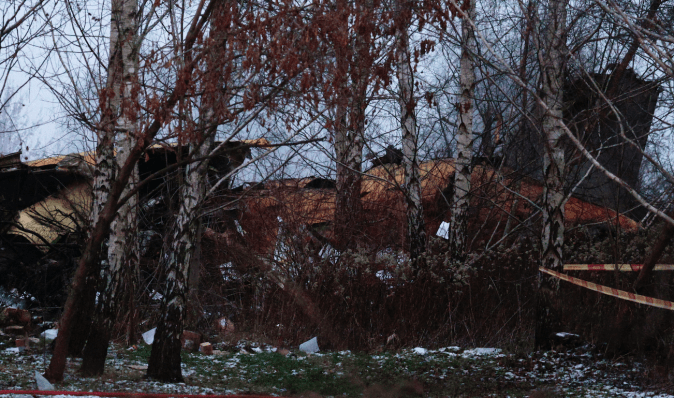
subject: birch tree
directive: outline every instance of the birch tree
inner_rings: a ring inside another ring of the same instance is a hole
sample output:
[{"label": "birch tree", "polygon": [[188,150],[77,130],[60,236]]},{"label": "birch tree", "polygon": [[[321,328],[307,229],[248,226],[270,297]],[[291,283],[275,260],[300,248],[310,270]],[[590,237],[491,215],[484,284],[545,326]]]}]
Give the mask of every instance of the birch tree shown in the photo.
[{"label": "birch tree", "polygon": [[210,36],[211,47],[207,57],[204,90],[202,96],[199,130],[195,133],[199,136],[189,147],[190,156],[199,160],[189,163],[186,168],[184,181],[180,187],[179,200],[179,211],[174,224],[168,252],[163,254],[160,263],[167,275],[161,309],[161,319],[158,325],[148,363],[147,375],[152,378],[168,381],[182,381],[180,352],[182,348],[181,341],[187,310],[190,270],[195,265],[193,261],[199,246],[201,227],[200,210],[205,198],[207,186],[208,157],[213,147],[217,125],[215,114],[218,103],[226,101],[221,95],[226,54],[224,50],[227,46],[227,31],[231,22],[225,15],[229,7],[228,3],[221,3],[216,7],[211,21]]},{"label": "birch tree", "polygon": [[455,160],[454,188],[450,228],[450,250],[455,259],[461,261],[465,260],[467,247],[467,219],[470,197],[472,166],[473,142],[474,89],[475,83],[475,66],[474,59],[477,48],[473,27],[475,19],[475,0],[465,0],[464,5],[465,11],[461,11],[459,15],[462,20],[461,27],[462,33],[461,40],[460,79],[460,96],[458,104],[457,154]]},{"label": "birch tree", "polygon": [[398,98],[400,110],[404,171],[404,191],[407,220],[407,242],[411,259],[416,260],[426,249],[426,235],[422,201],[418,155],[418,140],[416,116],[415,110],[416,106],[416,100],[414,96],[414,75],[412,71],[408,28],[410,24],[413,10],[413,3],[405,0],[397,0],[396,5],[397,9],[396,34],[396,69],[399,89]]},{"label": "birch tree", "polygon": [[[362,215],[361,190],[361,179],[363,152],[365,141],[365,112],[368,105],[367,91],[373,62],[371,51],[373,29],[372,24],[373,11],[370,6],[371,1],[350,3],[346,0],[337,0],[336,7],[339,24],[332,35],[336,61],[335,79],[336,93],[336,112],[334,145],[336,166],[336,180],[335,237],[339,246],[345,248],[354,246],[355,242],[353,238],[358,230]],[[353,17],[353,26],[349,23]]]},{"label": "birch tree", "polygon": [[[137,76],[139,64],[138,57],[138,7],[137,0],[113,0],[111,4],[110,55],[107,90],[111,90],[103,94],[104,101],[108,101],[105,110],[97,151],[97,163],[94,190],[95,194],[93,224],[97,222],[100,211],[107,200],[112,181],[117,171],[128,160],[129,154],[136,141]],[[104,286],[98,299],[95,318],[85,347],[81,372],[86,375],[97,375],[103,373],[110,337],[123,298],[133,294],[135,288],[125,283],[134,272],[137,262],[137,197],[133,194],[128,201],[120,207],[117,218],[112,223],[112,230],[108,244],[108,267],[104,271],[103,282]],[[136,165],[125,190],[125,194],[133,189],[138,177]],[[116,156],[114,152],[115,140],[118,148]]]},{"label": "birch tree", "polygon": [[[189,57],[177,74],[178,78],[175,88],[157,101],[152,107],[153,114],[138,135],[138,139],[130,151],[127,159],[110,187],[109,194],[105,203],[100,212],[80,257],[60,322],[60,326],[51,361],[45,374],[46,378],[52,381],[61,381],[65,370],[67,349],[72,335],[72,327],[78,307],[78,303],[82,300],[87,276],[96,272],[100,264],[101,254],[101,246],[109,236],[110,226],[120,207],[130,196],[121,197],[140,157],[169,118],[170,113],[180,99],[184,97],[191,85],[192,71],[194,67],[193,57]],[[192,49],[199,38],[210,15],[214,3],[203,0],[197,4],[195,16],[186,35],[184,47],[187,54],[192,54]]]},{"label": "birch tree", "polygon": [[[166,258],[164,267],[167,272],[166,288],[162,305],[162,315],[156,331],[148,366],[147,373],[149,377],[166,381],[182,381],[180,353],[182,348],[181,339],[186,312],[188,288],[188,279],[192,257],[194,253],[197,236],[200,230],[198,214],[206,191],[206,175],[208,168],[208,159],[190,163],[187,167],[184,183],[180,188],[180,209],[174,224],[171,248],[169,252],[165,254]],[[210,132],[200,143],[191,145],[192,152],[199,158],[207,157],[209,153],[213,142],[214,132]]]},{"label": "birch tree", "polygon": [[[563,89],[566,52],[566,32],[567,0],[549,0],[546,6],[545,20],[543,40],[539,41],[538,50],[538,58],[540,66],[541,91],[539,100],[543,105],[542,131],[544,140],[543,173],[544,182],[543,193],[543,226],[541,240],[541,266],[561,272],[563,266],[564,216],[565,195],[564,191],[565,171],[565,146],[562,140],[566,127],[563,120]],[[549,343],[549,337],[559,317],[554,301],[560,282],[542,274],[539,278],[539,316],[536,334],[536,346],[547,347]]]}]

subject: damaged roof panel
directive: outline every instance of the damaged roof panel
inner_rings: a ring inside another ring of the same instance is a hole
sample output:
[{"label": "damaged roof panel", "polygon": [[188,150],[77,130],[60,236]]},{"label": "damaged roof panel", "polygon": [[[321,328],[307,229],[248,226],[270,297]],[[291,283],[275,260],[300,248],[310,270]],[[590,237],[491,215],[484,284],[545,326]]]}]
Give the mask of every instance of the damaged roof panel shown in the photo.
[{"label": "damaged roof panel", "polygon": [[[271,213],[281,216],[284,220],[302,225],[311,225],[333,222],[336,190],[332,189],[305,189],[314,177],[272,181],[265,183],[265,189],[250,193],[246,199],[247,217],[271,217]],[[473,169],[473,208],[478,209],[475,221],[481,223],[488,219],[506,219],[514,204],[518,204],[513,214],[521,221],[530,216],[534,208],[532,203],[540,203],[543,189],[539,182],[526,178],[517,182],[511,177],[489,167],[478,165]],[[386,164],[373,168],[363,175],[361,196],[365,214],[379,220],[381,225],[372,227],[375,234],[377,228],[388,228],[394,223],[400,224],[404,221],[405,209],[401,188],[404,183],[404,166],[395,164]],[[453,159],[442,159],[420,163],[420,177],[424,210],[429,230],[437,227],[443,219],[448,219],[449,203],[455,168]],[[567,224],[610,223],[632,231],[638,229],[638,224],[633,220],[614,211],[571,197],[565,207]],[[390,235],[391,231],[378,231]]]},{"label": "damaged roof panel", "polygon": [[90,210],[91,202],[91,187],[89,183],[83,181],[72,185],[19,212],[18,220],[16,222],[16,226],[12,226],[7,233],[11,235],[18,235],[24,237],[44,252],[49,250],[48,244],[57,240],[62,234],[74,231],[86,221],[82,218],[87,218]]}]

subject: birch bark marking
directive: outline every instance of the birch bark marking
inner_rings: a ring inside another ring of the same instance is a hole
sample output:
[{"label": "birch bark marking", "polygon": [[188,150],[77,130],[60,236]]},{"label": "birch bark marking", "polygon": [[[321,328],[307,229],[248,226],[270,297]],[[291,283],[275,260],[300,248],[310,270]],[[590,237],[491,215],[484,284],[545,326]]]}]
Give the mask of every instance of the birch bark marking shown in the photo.
[{"label": "birch bark marking", "polygon": [[397,4],[398,19],[396,33],[396,69],[399,86],[398,100],[400,106],[404,171],[405,175],[405,187],[404,191],[407,217],[407,235],[410,257],[414,261],[425,251],[426,243],[426,235],[422,201],[418,156],[418,141],[415,110],[416,104],[414,96],[414,77],[411,65],[408,28],[411,20],[412,4],[404,0],[398,0]]},{"label": "birch bark marking", "polygon": [[222,50],[227,44],[226,38],[228,23],[222,23],[222,14],[228,6],[221,4],[216,7],[211,24],[211,32],[210,39],[213,43],[207,62],[207,81],[202,97],[200,126],[204,132],[200,139],[190,145],[190,155],[203,160],[187,164],[185,181],[180,190],[180,205],[175,224],[169,252],[162,254],[161,264],[165,267],[167,274],[166,286],[161,308],[161,319],[158,325],[148,364],[147,376],[156,379],[168,382],[182,381],[181,366],[181,340],[188,307],[190,269],[194,266],[193,261],[198,254],[201,228],[200,211],[206,192],[208,165],[208,157],[214,145],[217,125],[216,107],[221,106],[222,96],[218,94],[222,86],[223,64],[221,54]]},{"label": "birch bark marking", "polygon": [[[104,285],[98,300],[95,318],[84,352],[81,372],[86,375],[98,375],[103,373],[110,335],[115,323],[120,304],[125,295],[134,294],[132,286],[125,286],[126,274],[132,274],[137,262],[136,238],[137,208],[137,198],[133,197],[122,206],[112,224],[108,247],[108,268],[103,271]],[[115,64],[115,73],[108,77],[111,89],[110,110],[110,126],[112,134],[118,144],[117,156],[113,160],[115,171],[125,164],[136,141],[136,119],[135,115],[138,60],[137,25],[137,0],[113,0],[111,6],[111,27],[110,48],[114,53],[110,60]],[[137,166],[132,173],[124,192],[132,190],[138,178]]]},{"label": "birch bark marking", "polygon": [[475,0],[465,0],[470,3],[463,18],[462,25],[460,72],[460,86],[461,92],[458,106],[459,114],[457,140],[457,155],[455,159],[454,194],[453,193],[450,235],[450,250],[454,258],[460,261],[465,260],[467,247],[467,218],[470,196],[472,167],[474,98],[475,68],[474,58],[477,48],[474,32],[471,24],[475,19]]},{"label": "birch bark marking", "polygon": [[[541,72],[541,100],[545,106],[542,124],[544,143],[543,174],[544,178],[543,199],[543,226],[541,240],[541,266],[561,272],[563,264],[564,222],[564,193],[565,163],[564,148],[561,140],[564,135],[563,115],[562,111],[563,101],[564,58],[566,30],[566,0],[549,0],[547,6],[547,24],[544,39],[538,49]],[[558,295],[559,283],[557,279],[539,273],[539,280],[537,313],[537,323],[535,337],[536,347],[545,349],[551,347],[550,336],[560,327],[561,317],[561,309]]]},{"label": "birch bark marking", "polygon": [[[170,253],[164,253],[167,273],[166,288],[162,305],[161,317],[155,336],[148,365],[147,375],[152,378],[168,382],[182,381],[180,352],[181,348],[180,340],[186,315],[189,269],[199,229],[198,215],[205,191],[206,177],[208,166],[208,161],[204,160],[199,162],[191,163],[187,166],[187,175],[181,191],[180,209],[175,224]],[[209,155],[215,133],[209,135],[197,149],[195,144],[190,146],[196,150],[195,157],[202,158]]]},{"label": "birch bark marking", "polygon": [[548,5],[549,23],[544,43],[545,49],[541,73],[542,83],[542,99],[548,110],[544,113],[542,125],[545,145],[543,164],[544,187],[543,203],[542,266],[555,270],[561,270],[563,265],[563,257],[562,248],[564,240],[564,194],[563,190],[565,163],[564,148],[561,140],[564,135],[562,114],[563,98],[564,58],[566,19],[566,0],[550,0]]},{"label": "birch bark marking", "polygon": [[214,1],[201,0],[197,8],[197,16],[191,25],[186,35],[185,41],[186,57],[187,61],[178,74],[181,78],[177,82],[176,86],[163,100],[160,107],[131,150],[128,159],[111,185],[108,198],[99,214],[98,220],[94,225],[78,263],[60,321],[59,333],[55,341],[52,357],[44,376],[51,382],[57,382],[62,381],[66,366],[67,348],[72,336],[72,330],[75,314],[78,310],[78,303],[83,297],[86,275],[97,272],[100,265],[101,247],[109,235],[110,226],[116,214],[121,196],[138,160],[157,134],[167,119],[169,114],[179,100],[185,96],[190,85],[190,78],[195,66],[191,56],[194,45],[207,20],[209,19],[215,3]]}]

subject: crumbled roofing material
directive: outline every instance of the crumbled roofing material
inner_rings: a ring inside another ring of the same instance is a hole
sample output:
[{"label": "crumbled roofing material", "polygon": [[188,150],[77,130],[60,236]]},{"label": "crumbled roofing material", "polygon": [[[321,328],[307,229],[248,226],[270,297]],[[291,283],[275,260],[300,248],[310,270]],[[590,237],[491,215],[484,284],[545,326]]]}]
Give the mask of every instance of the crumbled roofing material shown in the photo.
[{"label": "crumbled roofing material", "polygon": [[56,156],[32,161],[25,162],[25,165],[35,168],[39,168],[49,166],[56,166],[65,161],[83,160],[86,164],[91,165],[95,165],[95,151],[86,151],[88,152],[83,152],[65,155]]},{"label": "crumbled roofing material", "polygon": [[[18,224],[10,228],[7,233],[24,237],[44,252],[49,251],[49,243],[53,243],[63,234],[71,232],[89,216],[91,201],[91,187],[87,180],[92,174],[95,163],[95,151],[90,151],[46,158],[23,163],[18,158],[19,153],[0,158],[0,165],[4,158],[5,164],[16,163],[21,167],[3,168],[0,174],[5,180],[3,186],[15,188],[6,181],[22,185],[24,190],[13,189],[15,196],[23,196],[24,191],[31,193],[26,187],[41,187],[40,196],[34,193],[30,197],[32,201],[25,203],[14,199],[11,218]],[[227,142],[224,147],[233,150],[223,152],[219,159],[227,158],[225,165],[240,164],[252,146],[264,147],[271,145],[265,138],[256,140],[234,141]],[[175,154],[172,161],[163,155],[175,152],[176,144],[155,144],[150,147],[150,155],[139,167],[145,164],[146,172],[156,171],[165,167],[168,162],[175,162]],[[163,161],[147,164],[148,159],[158,159]],[[24,174],[33,179],[26,179]],[[52,183],[47,185],[43,180]]]},{"label": "crumbled roofing material", "polygon": [[0,155],[0,169],[2,169],[20,166],[22,161],[20,159],[22,152],[20,151],[4,155]]},{"label": "crumbled roofing material", "polygon": [[49,251],[49,246],[45,243],[51,243],[57,240],[61,234],[75,231],[78,225],[82,225],[81,217],[87,217],[90,209],[91,187],[87,182],[80,182],[70,186],[47,198],[19,212],[19,216],[16,224],[22,228],[12,226],[7,234],[23,236],[31,243],[36,244],[38,248],[44,252]]},{"label": "crumbled roofing material", "polygon": [[[332,189],[306,189],[315,177],[269,181],[264,184],[264,189],[252,192],[246,201],[249,215],[256,216],[250,210],[264,214],[274,212],[288,222],[300,225],[311,225],[331,222],[334,216],[336,191]],[[502,227],[512,209],[521,222],[534,212],[536,202],[540,205],[543,187],[533,179],[523,179],[517,185],[512,177],[488,167],[479,165],[474,167],[472,179],[473,191],[472,206],[479,209],[476,221],[481,223],[490,218],[503,220]],[[362,176],[361,195],[364,210],[368,215],[381,214],[380,220],[398,217],[400,223],[404,219],[405,207],[401,188],[404,184],[404,166],[394,164],[385,164],[371,169]],[[442,159],[420,163],[420,178],[423,204],[429,230],[435,231],[442,221],[449,219],[449,204],[455,169],[453,159]],[[571,197],[565,205],[566,220],[569,225],[597,223],[609,223],[634,232],[639,226],[635,221],[614,211]]]},{"label": "crumbled roofing material", "polygon": [[[95,165],[95,151],[86,151],[84,152],[56,156],[30,161],[23,163],[27,166],[37,168],[58,165],[64,161],[75,158],[82,159],[89,165]],[[263,137],[259,139],[249,140],[231,141],[232,144],[241,144],[252,147],[260,147],[265,148],[271,145],[269,141]],[[155,150],[165,148],[173,148],[177,146],[177,143],[157,143],[149,146],[148,149]],[[17,154],[10,154],[5,157],[8,157]],[[20,155],[20,152],[16,153]]]},{"label": "crumbled roofing material", "polygon": [[253,147],[258,147],[267,148],[271,147],[271,143],[265,138],[257,138],[259,139],[247,140],[241,140],[236,142],[238,142],[245,145]]}]

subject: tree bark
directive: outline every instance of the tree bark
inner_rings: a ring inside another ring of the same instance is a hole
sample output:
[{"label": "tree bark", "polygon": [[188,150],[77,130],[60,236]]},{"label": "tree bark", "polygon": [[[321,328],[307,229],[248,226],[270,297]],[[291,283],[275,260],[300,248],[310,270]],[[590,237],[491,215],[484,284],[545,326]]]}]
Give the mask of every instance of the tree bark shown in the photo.
[{"label": "tree bark", "polygon": [[[167,273],[166,287],[162,304],[162,315],[157,327],[149,361],[147,375],[152,378],[167,382],[182,381],[180,352],[182,347],[180,341],[187,310],[188,279],[191,261],[195,248],[195,244],[200,227],[199,218],[199,210],[206,191],[206,175],[208,167],[208,160],[188,164],[185,182],[181,189],[180,209],[175,224],[170,253],[164,253]],[[214,140],[214,132],[204,140],[201,146],[192,145],[196,157],[201,158],[208,156]]]},{"label": "tree bark", "polygon": [[415,261],[426,251],[426,235],[421,190],[418,154],[418,139],[415,110],[416,106],[414,95],[414,76],[411,66],[408,29],[411,21],[412,9],[412,3],[404,0],[397,0],[398,16],[396,35],[396,69],[399,86],[398,100],[401,114],[402,145],[405,182],[404,188],[407,222],[407,242],[411,259]]},{"label": "tree bark", "polygon": [[[334,228],[336,245],[340,250],[354,248],[356,240],[352,238],[360,231],[362,217],[361,187],[362,181],[362,154],[364,146],[365,120],[365,111],[368,105],[367,94],[370,54],[369,42],[365,35],[356,34],[352,36],[349,27],[350,8],[345,0],[340,0],[337,7],[342,10],[339,35],[345,43],[336,43],[337,71],[338,87],[335,138],[336,172],[336,202]],[[356,24],[363,23],[358,20],[364,18],[368,6],[359,6],[356,10]]]},{"label": "tree bark", "polygon": [[59,333],[55,341],[55,345],[51,361],[45,375],[47,379],[53,382],[62,381],[65,369],[67,349],[72,333],[73,322],[85,285],[86,276],[91,272],[99,267],[102,245],[109,235],[109,228],[116,214],[120,198],[128,181],[132,174],[141,155],[150,144],[169,116],[169,114],[179,99],[185,95],[190,85],[191,73],[195,66],[191,58],[191,50],[206,21],[209,17],[215,3],[210,1],[203,7],[207,0],[202,0],[198,6],[199,17],[191,26],[186,36],[185,47],[188,58],[179,74],[179,78],[175,87],[155,114],[153,120],[144,131],[132,149],[126,162],[119,171],[117,178],[113,181],[108,198],[99,214],[78,264],[64,308],[64,312],[61,318]]},{"label": "tree bark", "polygon": [[[98,299],[95,317],[87,343],[84,350],[83,361],[80,371],[86,376],[103,374],[110,337],[116,321],[120,305],[128,301],[127,296],[135,294],[132,287],[127,285],[129,275],[135,275],[134,269],[137,265],[137,196],[133,196],[119,209],[117,218],[113,221],[108,246],[108,266],[103,273],[103,287]],[[135,110],[137,99],[138,44],[137,39],[137,0],[113,0],[111,6],[111,35],[110,39],[111,61],[115,72],[108,77],[112,92],[109,111],[113,130],[118,144],[118,149],[114,164],[116,169],[121,168],[127,160],[136,140],[137,135]],[[124,193],[128,193],[134,188],[138,178],[137,166],[135,166]]]},{"label": "tree bark", "polygon": [[216,108],[227,102],[220,93],[224,84],[222,76],[224,67],[222,60],[222,52],[227,44],[227,26],[221,26],[221,17],[226,8],[220,3],[214,12],[214,17],[211,23],[210,39],[212,48],[208,57],[204,92],[202,96],[200,128],[202,132],[201,139],[190,145],[190,156],[205,160],[188,164],[186,168],[186,177],[180,189],[180,205],[170,246],[170,252],[162,255],[162,266],[166,269],[167,278],[161,309],[161,318],[156,331],[148,364],[147,377],[167,382],[182,381],[181,366],[181,338],[188,313],[189,298],[195,299],[196,294],[189,294],[196,289],[194,274],[190,271],[195,267],[199,267],[202,227],[200,213],[207,189],[208,156],[214,145],[217,126]]},{"label": "tree bark", "polygon": [[[564,133],[562,107],[563,109],[563,92],[567,5],[567,0],[549,0],[547,6],[547,25],[544,39],[542,42],[543,48],[538,48],[542,82],[541,99],[546,108],[543,118],[542,125],[545,146],[543,164],[544,187],[543,192],[543,206],[542,255],[541,260],[542,266],[554,270],[561,271],[563,266],[564,222],[564,197],[565,163],[564,146],[562,140]],[[560,324],[561,315],[558,300],[559,280],[539,273],[538,310],[538,322],[535,341],[536,346],[540,348],[550,348],[550,336]]]},{"label": "tree bark", "polygon": [[452,210],[450,226],[450,250],[454,259],[464,261],[466,257],[467,245],[467,217],[469,205],[471,185],[473,140],[474,87],[475,83],[475,67],[474,58],[477,48],[474,32],[471,24],[475,19],[475,0],[465,0],[469,5],[462,22],[462,33],[461,44],[462,50],[460,64],[460,85],[461,93],[458,105],[459,114],[457,140],[457,154],[455,161],[454,192],[452,202]]},{"label": "tree bark", "polygon": [[[671,241],[674,236],[674,226],[671,224],[665,221],[661,231],[646,258],[642,269],[633,285],[633,288],[636,292],[640,290],[643,284],[650,276],[656,264],[661,257],[664,251]],[[670,213],[670,216],[674,216],[674,213]]]}]

